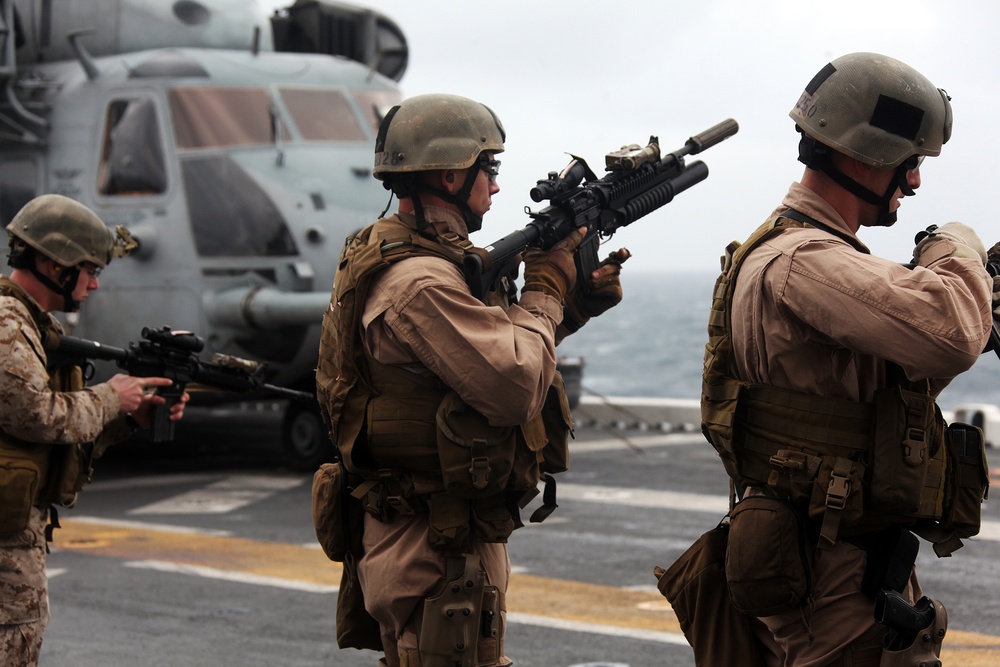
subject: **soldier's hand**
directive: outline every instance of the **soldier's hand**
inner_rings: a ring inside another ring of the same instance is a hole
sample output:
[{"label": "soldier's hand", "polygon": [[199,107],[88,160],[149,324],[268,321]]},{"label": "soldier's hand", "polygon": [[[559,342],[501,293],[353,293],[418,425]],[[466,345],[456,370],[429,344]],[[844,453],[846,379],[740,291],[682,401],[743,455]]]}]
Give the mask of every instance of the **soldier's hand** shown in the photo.
[{"label": "soldier's hand", "polygon": [[[153,411],[157,406],[165,404],[166,400],[155,393],[155,388],[169,386],[173,383],[169,378],[151,377],[137,377],[121,374],[116,374],[106,383],[113,388],[120,399],[120,414],[131,414],[137,423],[144,428],[152,424]],[[189,395],[185,392],[177,403],[171,407],[170,420],[176,420],[182,418],[185,406],[189,399]]]},{"label": "soldier's hand", "polygon": [[[142,403],[132,414],[133,419],[142,428],[149,428],[153,425],[155,416],[155,409],[159,406],[165,404],[165,399],[157,394],[147,392]],[[190,399],[189,393],[184,392],[176,404],[171,406],[169,413],[169,420],[174,421],[180,420],[183,416],[186,405]]]},{"label": "soldier's hand", "polygon": [[961,257],[980,260],[985,266],[987,259],[987,253],[979,237],[971,227],[959,222],[950,222],[938,227],[932,226],[918,236],[918,241],[913,254],[913,263],[926,267],[942,259],[949,257]]},{"label": "soldier's hand", "polygon": [[529,248],[523,253],[524,267],[524,285],[521,291],[541,291],[562,301],[576,281],[576,268],[573,254],[587,230],[581,226],[575,233],[571,234],[547,251],[543,251],[536,248]]},{"label": "soldier's hand", "polygon": [[622,264],[630,258],[631,254],[627,248],[620,248],[609,255],[590,276],[589,292],[574,288],[565,300],[563,326],[571,333],[575,332],[592,317],[598,316],[620,303],[623,296],[620,278]]}]

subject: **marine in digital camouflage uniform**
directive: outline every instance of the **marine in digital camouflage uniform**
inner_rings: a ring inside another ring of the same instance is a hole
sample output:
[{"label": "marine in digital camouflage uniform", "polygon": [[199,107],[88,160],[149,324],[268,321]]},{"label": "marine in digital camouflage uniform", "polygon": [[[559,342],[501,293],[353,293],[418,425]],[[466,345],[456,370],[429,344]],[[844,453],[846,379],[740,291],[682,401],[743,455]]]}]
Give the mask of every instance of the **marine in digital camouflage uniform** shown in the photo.
[{"label": "marine in digital camouflage uniform", "polygon": [[[81,487],[90,479],[92,462],[110,445],[151,424],[153,408],[165,402],[146,389],[171,384],[166,378],[136,378],[118,374],[106,382],[85,388],[80,367],[65,367],[49,372],[42,331],[61,334],[63,328],[50,311],[74,312],[99,285],[98,275],[113,257],[127,252],[121,236],[116,237],[96,215],[80,203],[58,195],[44,195],[29,202],[8,225],[11,250],[8,262],[13,268],[10,277],[0,276],[0,527],[0,663],[6,667],[36,666],[50,612],[45,571],[47,524],[55,505],[72,506]],[[187,396],[171,412],[171,419],[181,418]]]}]

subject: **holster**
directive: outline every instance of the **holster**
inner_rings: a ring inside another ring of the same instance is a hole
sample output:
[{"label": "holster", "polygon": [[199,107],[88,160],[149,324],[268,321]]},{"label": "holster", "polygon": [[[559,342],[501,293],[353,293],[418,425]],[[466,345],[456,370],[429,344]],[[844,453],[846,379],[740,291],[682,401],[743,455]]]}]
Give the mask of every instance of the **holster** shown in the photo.
[{"label": "holster", "polygon": [[466,554],[460,557],[450,557],[446,559],[446,573],[442,583],[435,592],[424,600],[418,638],[418,645],[421,667],[478,667],[477,652],[482,616],[485,573],[479,568],[479,556],[472,554]]}]

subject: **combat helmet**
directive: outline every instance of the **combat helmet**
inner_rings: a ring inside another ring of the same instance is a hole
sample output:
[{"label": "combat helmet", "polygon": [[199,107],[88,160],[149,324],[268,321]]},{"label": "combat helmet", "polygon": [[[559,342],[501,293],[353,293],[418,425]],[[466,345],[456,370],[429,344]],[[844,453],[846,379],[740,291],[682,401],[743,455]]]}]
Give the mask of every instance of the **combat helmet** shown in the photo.
[{"label": "combat helmet", "polygon": [[[500,164],[495,161],[489,166],[488,153],[498,153],[504,150],[505,131],[497,115],[486,105],[461,96],[446,94],[427,94],[409,98],[390,109],[382,121],[376,139],[373,175],[398,197],[413,199],[418,228],[426,226],[419,194],[425,191],[456,205],[462,213],[469,231],[479,230],[483,219],[471,210],[468,201],[474,184],[480,170],[494,169]],[[454,194],[429,186],[419,177],[421,173],[435,170],[466,170],[466,176],[461,188]]]},{"label": "combat helmet", "polygon": [[382,181],[389,174],[446,169],[467,169],[475,163],[482,152],[489,151],[497,153],[504,150],[505,131],[497,115],[486,105],[457,95],[439,94],[427,94],[409,98],[390,109],[381,123],[376,141],[375,152],[374,176]]},{"label": "combat helmet", "polygon": [[[948,94],[910,66],[885,55],[861,52],[845,55],[830,62],[813,77],[789,114],[802,134],[798,159],[810,167],[822,170],[857,196],[871,203],[884,205],[886,210],[897,186],[908,196],[915,194],[906,181],[906,171],[916,167],[921,156],[938,156],[952,133],[952,110]],[[848,178],[830,164],[828,150],[833,150],[880,169],[897,170],[897,176],[886,195],[879,196]]]},{"label": "combat helmet", "polygon": [[[97,215],[83,204],[62,195],[44,194],[31,200],[18,212],[7,227],[10,249],[7,263],[13,267],[30,271],[49,289],[65,298],[65,311],[72,312],[80,306],[71,298],[81,267],[88,263],[102,270],[115,257],[123,256],[137,245],[124,228],[120,226],[114,234]],[[58,284],[37,270],[34,258],[34,252],[42,254],[67,270]]]},{"label": "combat helmet", "polygon": [[114,234],[96,214],[81,203],[61,195],[45,194],[29,201],[15,216],[7,228],[9,234],[19,239],[37,251],[61,265],[68,268],[87,262],[103,268],[112,260],[115,244]]}]

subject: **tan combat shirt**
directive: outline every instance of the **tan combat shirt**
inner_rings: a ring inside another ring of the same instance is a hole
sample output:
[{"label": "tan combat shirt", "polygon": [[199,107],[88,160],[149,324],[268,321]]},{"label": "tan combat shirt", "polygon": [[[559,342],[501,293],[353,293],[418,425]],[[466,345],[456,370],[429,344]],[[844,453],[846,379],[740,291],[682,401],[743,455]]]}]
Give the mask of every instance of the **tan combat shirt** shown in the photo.
[{"label": "tan combat shirt", "polygon": [[[362,316],[365,345],[374,358],[382,364],[408,367],[416,373],[428,369],[497,427],[523,424],[539,413],[556,368],[555,330],[562,317],[562,306],[555,298],[536,291],[523,293],[519,304],[505,309],[487,306],[472,296],[458,265],[438,257],[412,257],[393,264],[378,274],[372,282]],[[440,233],[451,231],[467,239],[467,228],[460,215],[446,208],[426,207],[425,216]],[[415,227],[414,216],[400,213],[399,217],[407,226]]]},{"label": "tan combat shirt", "polygon": [[[116,392],[105,382],[77,392],[58,392],[50,389],[46,363],[47,359],[41,343],[41,335],[27,308],[14,297],[0,297],[0,431],[19,440],[38,443],[69,444],[96,441],[108,425],[119,416],[120,403]],[[48,315],[57,331],[63,330],[54,317]]]},{"label": "tan combat shirt", "polygon": [[[953,378],[973,365],[984,349],[992,325],[991,300],[992,281],[979,261],[961,258],[921,258],[930,265],[910,270],[901,264],[862,253],[840,238],[814,227],[783,232],[749,253],[736,284],[732,309],[732,341],[740,379],[813,394],[867,402],[885,382],[885,360],[898,364],[912,382],[930,378],[935,396]],[[775,214],[793,208],[852,237],[846,223],[828,203],[803,185],[794,183]]]}]

